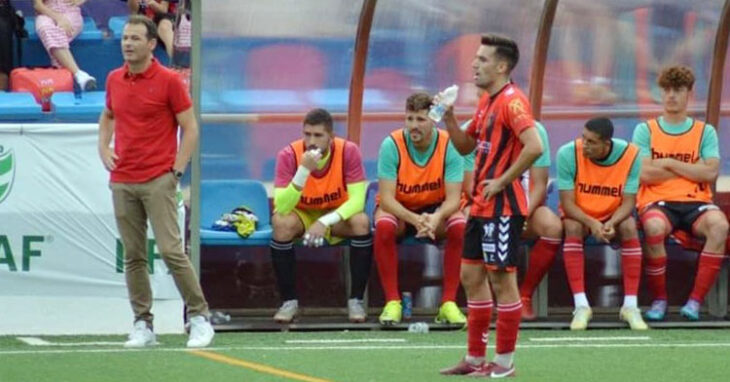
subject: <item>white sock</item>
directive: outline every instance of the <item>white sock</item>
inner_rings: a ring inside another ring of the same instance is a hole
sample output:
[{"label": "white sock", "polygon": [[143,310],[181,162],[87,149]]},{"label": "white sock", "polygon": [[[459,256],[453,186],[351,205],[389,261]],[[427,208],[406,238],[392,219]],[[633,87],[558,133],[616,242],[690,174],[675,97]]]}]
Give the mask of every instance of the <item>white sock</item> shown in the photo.
[{"label": "white sock", "polygon": [[477,357],[469,355],[466,355],[465,360],[468,363],[472,365],[479,365],[483,363],[484,363],[484,357]]},{"label": "white sock", "polygon": [[493,362],[494,362],[500,366],[505,368],[509,368],[512,366],[513,362],[514,352],[510,352],[508,353],[500,354],[496,354],[494,359]]},{"label": "white sock", "polygon": [[580,293],[578,293],[573,295],[574,299],[574,304],[576,308],[581,307],[590,307],[586,296],[584,292]]},{"label": "white sock", "polygon": [[637,308],[637,296],[635,295],[625,295],[623,305],[625,307]]}]

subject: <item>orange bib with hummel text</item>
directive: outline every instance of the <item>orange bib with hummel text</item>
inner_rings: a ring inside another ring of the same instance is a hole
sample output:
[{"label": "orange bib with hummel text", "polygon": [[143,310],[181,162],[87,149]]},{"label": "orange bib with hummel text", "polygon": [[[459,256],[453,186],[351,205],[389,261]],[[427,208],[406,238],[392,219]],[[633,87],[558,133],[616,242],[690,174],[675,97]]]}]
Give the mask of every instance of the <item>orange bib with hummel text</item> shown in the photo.
[{"label": "orange bib with hummel text", "polygon": [[[307,180],[303,188],[297,208],[304,210],[331,210],[338,207],[348,200],[348,195],[345,182],[344,169],[344,152],[345,140],[338,138],[334,138],[334,143],[330,148],[331,152],[328,167],[325,173],[319,177],[315,176],[313,171]],[[302,156],[306,150],[304,140],[298,140],[290,144],[295,154],[297,166],[301,163]]]},{"label": "orange bib with hummel text", "polygon": [[391,137],[394,141],[399,155],[395,198],[406,208],[413,211],[433,205],[442,203],[445,199],[445,162],[449,137],[447,131],[437,130],[438,134],[432,138],[437,140],[433,153],[424,166],[419,166],[411,157],[408,150],[404,129],[400,129],[391,133]]},{"label": "orange bib with hummel text", "polygon": [[[650,134],[651,159],[672,158],[687,163],[695,163],[700,160],[701,146],[705,123],[695,120],[689,130],[681,134],[670,134],[663,130],[657,119],[646,121]],[[710,203],[712,199],[712,191],[709,183],[704,182],[700,183],[681,177],[675,177],[654,185],[641,184],[637,198],[637,208],[640,212],[650,204],[660,201],[693,202],[703,202]]]},{"label": "orange bib with hummel text", "polygon": [[637,159],[639,150],[635,145],[629,143],[626,147],[618,160],[613,165],[603,165],[596,163],[582,153],[582,139],[576,139],[575,143],[576,175],[574,189],[575,201],[577,205],[584,213],[601,221],[608,220],[621,204],[629,174],[634,163]]}]

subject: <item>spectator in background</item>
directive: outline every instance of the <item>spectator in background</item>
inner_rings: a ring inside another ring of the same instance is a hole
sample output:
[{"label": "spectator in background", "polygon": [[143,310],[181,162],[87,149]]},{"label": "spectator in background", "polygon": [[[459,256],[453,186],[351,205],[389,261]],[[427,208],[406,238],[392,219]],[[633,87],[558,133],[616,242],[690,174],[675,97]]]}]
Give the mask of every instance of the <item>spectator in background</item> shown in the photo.
[{"label": "spectator in background", "polygon": [[53,67],[63,67],[69,70],[82,90],[87,91],[96,89],[96,79],[80,69],[69,49],[70,42],[81,32],[83,24],[80,6],[87,0],[33,0],[34,8],[38,14],[35,24],[36,31],[50,57]]},{"label": "spectator in background", "polygon": [[13,19],[14,17],[10,3],[10,0],[0,0],[0,91],[5,91],[8,86],[8,76],[13,67]]},{"label": "spectator in background", "polygon": [[173,26],[175,19],[175,14],[179,0],[127,0],[129,9],[132,14],[139,14],[144,15],[154,21],[158,29],[158,35],[166,50],[168,57],[172,59],[173,53],[173,46],[174,30]]}]

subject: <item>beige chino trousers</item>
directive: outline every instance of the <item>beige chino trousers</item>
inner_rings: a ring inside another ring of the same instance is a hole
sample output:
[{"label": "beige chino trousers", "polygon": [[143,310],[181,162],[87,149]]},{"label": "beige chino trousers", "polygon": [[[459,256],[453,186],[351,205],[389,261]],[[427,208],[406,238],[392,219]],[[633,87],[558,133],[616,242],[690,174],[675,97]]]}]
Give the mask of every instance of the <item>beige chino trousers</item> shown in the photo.
[{"label": "beige chino trousers", "polygon": [[176,197],[177,179],[170,171],[145,183],[110,183],[116,221],[124,248],[124,258],[126,282],[131,305],[136,321],[143,320],[151,326],[153,321],[152,306],[152,294],[148,271],[147,236],[147,220],[149,219],[158,248],[165,263],[172,274],[174,281],[187,307],[188,316],[209,315],[208,307],[199,282],[189,259],[184,252],[177,217],[177,206]]}]

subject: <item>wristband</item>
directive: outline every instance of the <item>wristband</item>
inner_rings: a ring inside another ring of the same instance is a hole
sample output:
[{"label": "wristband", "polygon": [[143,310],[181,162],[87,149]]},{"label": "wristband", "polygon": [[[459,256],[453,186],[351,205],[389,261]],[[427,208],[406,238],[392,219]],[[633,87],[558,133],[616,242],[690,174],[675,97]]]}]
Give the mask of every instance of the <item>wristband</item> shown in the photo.
[{"label": "wristband", "polygon": [[302,165],[300,165],[297,170],[291,182],[292,183],[300,188],[303,188],[311,171],[307,168]]},{"label": "wristband", "polygon": [[325,225],[327,227],[329,227],[341,221],[342,217],[335,211],[333,211],[319,218],[318,221]]}]

